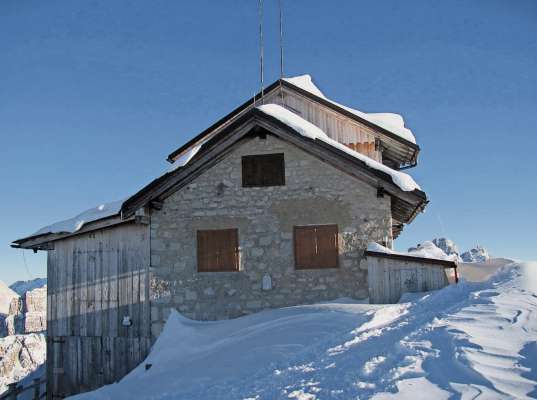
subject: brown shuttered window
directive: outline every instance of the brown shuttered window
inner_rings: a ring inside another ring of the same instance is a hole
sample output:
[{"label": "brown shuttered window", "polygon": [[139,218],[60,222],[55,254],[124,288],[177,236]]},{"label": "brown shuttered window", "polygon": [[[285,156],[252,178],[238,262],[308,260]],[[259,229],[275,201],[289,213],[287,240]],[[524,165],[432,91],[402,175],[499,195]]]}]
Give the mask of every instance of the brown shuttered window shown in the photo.
[{"label": "brown shuttered window", "polygon": [[285,176],[284,153],[278,153],[276,154],[250,155],[242,157],[242,183],[243,187],[256,187],[277,186],[281,186],[285,185]]},{"label": "brown shuttered window", "polygon": [[239,256],[238,233],[238,229],[225,229],[223,230],[199,230],[197,233],[197,244],[198,272],[210,272],[239,271]]},{"label": "brown shuttered window", "polygon": [[295,264],[295,269],[334,268],[338,266],[338,229],[337,225],[319,225],[315,226],[296,226],[294,229],[294,242]]}]

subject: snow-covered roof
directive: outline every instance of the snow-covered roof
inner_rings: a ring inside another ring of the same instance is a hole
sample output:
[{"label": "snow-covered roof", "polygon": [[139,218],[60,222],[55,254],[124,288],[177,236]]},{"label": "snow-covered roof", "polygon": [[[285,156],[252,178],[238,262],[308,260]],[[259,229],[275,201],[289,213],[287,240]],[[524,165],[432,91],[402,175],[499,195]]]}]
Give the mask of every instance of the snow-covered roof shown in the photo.
[{"label": "snow-covered roof", "polygon": [[198,153],[200,149],[210,138],[205,138],[205,139],[192,146],[177,159],[174,162],[169,169],[168,172],[175,170],[188,164],[193,157]]},{"label": "snow-covered roof", "polygon": [[85,224],[118,214],[120,212],[123,200],[113,202],[100,204],[100,205],[89,209],[69,219],[63,220],[44,227],[35,232],[30,237],[53,233],[72,233],[81,229]]},{"label": "snow-covered roof", "polygon": [[310,75],[308,74],[290,78],[284,78],[284,80],[329,102],[361,118],[381,127],[410,142],[416,144],[416,140],[412,131],[404,126],[404,120],[401,115],[393,113],[366,113],[338,103],[325,96],[323,92],[314,84]]},{"label": "snow-covered roof", "polygon": [[367,250],[369,251],[387,254],[397,255],[426,258],[456,262],[458,260],[456,255],[448,255],[430,241],[426,241],[420,245],[417,249],[407,252],[399,252],[392,250],[377,243],[372,242],[368,244]]},{"label": "snow-covered roof", "polygon": [[[365,155],[353,150],[331,138],[322,130],[318,127],[283,107],[276,104],[266,104],[256,108],[265,114],[277,119],[298,133],[313,140],[319,140],[365,163],[368,167],[382,172],[390,176],[393,183],[404,191],[422,190],[409,174],[394,170],[385,165],[370,158]],[[71,218],[57,222],[42,228],[28,237],[32,237],[56,233],[73,233],[79,231],[85,224],[119,214],[125,201],[121,200],[116,202],[104,203],[87,210]],[[190,148],[179,157],[167,172],[171,172],[177,168],[186,166],[199,151],[209,138],[206,138]],[[291,83],[300,85],[318,95],[324,96],[311,82],[309,74],[301,77],[293,78]]]},{"label": "snow-covered roof", "polygon": [[329,137],[323,130],[283,107],[276,104],[268,104],[257,107],[260,111],[277,119],[302,135],[314,140],[320,140],[362,161],[369,167],[385,173],[391,176],[393,183],[397,185],[402,191],[412,191],[416,189],[421,190],[419,186],[410,175],[392,169],[383,164],[372,159],[363,154],[357,152]]}]

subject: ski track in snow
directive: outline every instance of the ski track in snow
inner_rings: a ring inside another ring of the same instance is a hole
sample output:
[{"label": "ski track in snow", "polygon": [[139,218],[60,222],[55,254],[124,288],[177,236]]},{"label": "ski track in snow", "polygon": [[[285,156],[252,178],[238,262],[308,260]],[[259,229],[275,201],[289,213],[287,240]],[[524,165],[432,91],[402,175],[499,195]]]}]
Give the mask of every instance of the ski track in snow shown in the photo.
[{"label": "ski track in snow", "polygon": [[[327,399],[510,399],[537,398],[537,284],[534,273],[524,273],[529,269],[537,272],[537,263],[522,263],[501,271],[486,282],[477,283],[463,282],[432,293],[406,295],[406,303],[385,306],[362,304],[335,304],[295,307],[271,311],[221,323],[193,323],[179,316],[181,324],[189,326],[196,335],[215,329],[221,339],[202,349],[192,349],[184,352],[186,359],[174,370],[170,370],[170,360],[149,356],[148,361],[156,364],[147,372],[141,366],[119,383],[82,396],[80,398],[113,399],[147,398],[154,399],[191,399],[198,398],[231,399],[293,399],[304,400]],[[278,347],[278,340],[272,338],[299,328],[310,334],[299,332],[296,340]],[[206,366],[205,378],[190,378],[184,368],[194,370]],[[223,359],[230,367],[222,371]],[[232,330],[233,323],[240,328]]]}]

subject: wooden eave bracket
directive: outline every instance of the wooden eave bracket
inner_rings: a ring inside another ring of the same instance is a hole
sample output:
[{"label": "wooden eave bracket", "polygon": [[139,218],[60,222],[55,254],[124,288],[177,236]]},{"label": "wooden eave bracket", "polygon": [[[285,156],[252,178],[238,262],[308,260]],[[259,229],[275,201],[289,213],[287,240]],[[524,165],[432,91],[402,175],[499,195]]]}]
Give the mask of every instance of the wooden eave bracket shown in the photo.
[{"label": "wooden eave bracket", "polygon": [[150,221],[148,209],[145,207],[141,207],[135,211],[135,223],[138,224],[145,225],[149,225]]},{"label": "wooden eave bracket", "polygon": [[150,209],[151,208],[157,210],[161,210],[163,207],[163,201],[155,200],[153,200],[149,202]]}]

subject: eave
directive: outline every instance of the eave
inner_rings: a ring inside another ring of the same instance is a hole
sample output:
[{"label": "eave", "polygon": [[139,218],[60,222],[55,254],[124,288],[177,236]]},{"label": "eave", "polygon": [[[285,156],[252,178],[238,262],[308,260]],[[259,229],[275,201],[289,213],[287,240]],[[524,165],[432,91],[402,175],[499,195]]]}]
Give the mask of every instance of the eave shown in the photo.
[{"label": "eave", "polygon": [[131,223],[135,222],[135,216],[124,219],[118,214],[107,217],[87,223],[80,230],[73,232],[62,232],[48,233],[30,236],[12,241],[11,248],[31,249],[35,251],[42,250],[52,250],[54,247],[53,242],[73,237],[94,231],[114,227],[123,224]]}]

